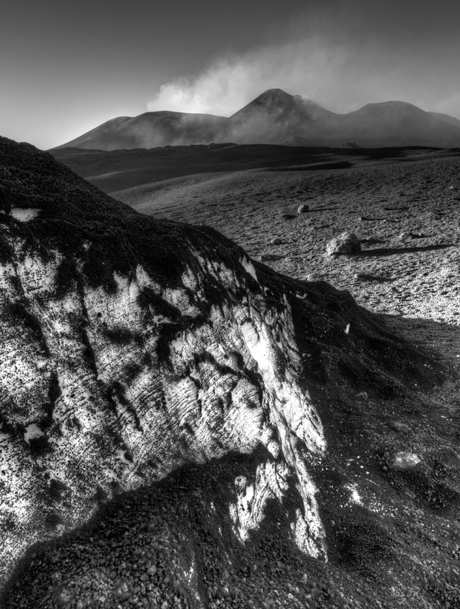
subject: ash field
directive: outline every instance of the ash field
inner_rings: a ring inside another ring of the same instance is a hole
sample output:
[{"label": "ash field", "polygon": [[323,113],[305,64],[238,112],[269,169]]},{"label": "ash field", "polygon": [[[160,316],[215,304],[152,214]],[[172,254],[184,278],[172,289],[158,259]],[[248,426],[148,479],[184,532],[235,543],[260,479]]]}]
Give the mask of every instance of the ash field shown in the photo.
[{"label": "ash field", "polygon": [[[368,609],[459,607],[460,599],[460,150],[420,147],[359,149],[219,144],[105,152],[64,148],[51,151],[56,159],[29,146],[2,139],[2,275],[4,356],[2,360],[3,401],[1,447],[12,457],[3,461],[1,531],[7,541],[0,557],[4,608],[138,607]],[[357,235],[362,249],[351,255],[326,256],[327,242],[346,231]],[[20,518],[10,512],[23,488]]]}]

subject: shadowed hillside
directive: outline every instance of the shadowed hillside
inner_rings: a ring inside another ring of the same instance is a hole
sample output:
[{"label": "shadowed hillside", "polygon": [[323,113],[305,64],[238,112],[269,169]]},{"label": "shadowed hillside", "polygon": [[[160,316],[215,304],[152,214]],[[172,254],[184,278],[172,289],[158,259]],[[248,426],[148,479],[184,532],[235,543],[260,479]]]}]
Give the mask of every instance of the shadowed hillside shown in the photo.
[{"label": "shadowed hillside", "polygon": [[50,152],[55,158],[69,167],[79,175],[109,194],[150,184],[152,189],[159,187],[169,188],[167,181],[188,176],[194,176],[204,178],[229,173],[241,172],[257,169],[264,169],[302,171],[313,171],[321,169],[341,168],[346,169],[354,165],[376,160],[394,159],[403,161],[408,158],[428,155],[436,149],[417,147],[374,149],[363,149],[344,146],[336,148],[275,145],[265,144],[240,145],[229,143],[187,146],[168,146],[161,148],[105,151],[70,148],[55,149]]}]

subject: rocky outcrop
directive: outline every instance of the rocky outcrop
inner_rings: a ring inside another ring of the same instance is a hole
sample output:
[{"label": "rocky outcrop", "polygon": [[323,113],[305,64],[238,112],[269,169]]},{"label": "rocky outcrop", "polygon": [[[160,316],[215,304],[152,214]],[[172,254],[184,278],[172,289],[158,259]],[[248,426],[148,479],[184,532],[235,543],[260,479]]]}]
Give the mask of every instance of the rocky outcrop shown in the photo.
[{"label": "rocky outcrop", "polygon": [[87,522],[103,505],[117,495],[153,485],[187,464],[205,464],[230,454],[248,455],[264,451],[253,477],[237,476],[228,504],[234,535],[244,544],[261,525],[268,503],[283,503],[288,495],[296,495],[298,508],[288,511],[289,536],[301,552],[327,562],[328,540],[321,512],[317,475],[329,449],[315,388],[336,382],[348,361],[361,362],[363,371],[375,367],[374,356],[387,376],[412,366],[401,345],[382,334],[388,353],[366,355],[362,343],[380,332],[374,321],[356,306],[350,296],[320,283],[310,285],[284,278],[248,258],[243,250],[211,229],[161,222],[138,214],[105,195],[35,148],[1,139],[0,144],[2,199],[0,254],[0,322],[1,326],[0,389],[0,584],[4,586],[20,560],[35,543],[53,540]]}]

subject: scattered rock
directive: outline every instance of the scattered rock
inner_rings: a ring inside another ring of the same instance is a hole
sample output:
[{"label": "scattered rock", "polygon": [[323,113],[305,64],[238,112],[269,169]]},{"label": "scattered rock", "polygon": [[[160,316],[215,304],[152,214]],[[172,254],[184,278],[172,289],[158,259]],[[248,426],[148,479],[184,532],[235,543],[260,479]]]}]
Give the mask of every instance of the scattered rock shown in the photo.
[{"label": "scattered rock", "polygon": [[282,244],[282,240],[281,239],[277,237],[270,241],[270,244],[273,245],[278,245]]},{"label": "scattered rock", "polygon": [[418,465],[421,461],[420,457],[414,453],[407,451],[398,451],[391,460],[390,458],[389,467],[396,471],[405,471],[413,469]]},{"label": "scattered rock", "polygon": [[297,212],[299,215],[303,213],[305,213],[309,211],[309,206],[305,204],[303,204],[298,207]]},{"label": "scattered rock", "polygon": [[372,281],[376,280],[375,276],[365,273],[356,273],[354,276],[354,278],[360,281]]},{"label": "scattered rock", "polygon": [[410,427],[406,424],[399,421],[390,421],[389,423],[389,427],[399,432],[408,433],[410,432]]},{"label": "scattered rock", "polygon": [[119,600],[123,602],[131,597],[131,589],[127,582],[125,581],[120,581],[116,589],[116,596],[117,596]]},{"label": "scattered rock", "polygon": [[69,605],[73,600],[75,596],[73,592],[70,588],[66,587],[61,587],[55,595],[55,600],[58,605],[62,606]]},{"label": "scattered rock", "polygon": [[348,255],[357,253],[361,251],[361,245],[359,240],[354,233],[347,232],[343,232],[337,237],[328,242],[326,248],[326,252],[328,256],[340,255],[341,254]]}]

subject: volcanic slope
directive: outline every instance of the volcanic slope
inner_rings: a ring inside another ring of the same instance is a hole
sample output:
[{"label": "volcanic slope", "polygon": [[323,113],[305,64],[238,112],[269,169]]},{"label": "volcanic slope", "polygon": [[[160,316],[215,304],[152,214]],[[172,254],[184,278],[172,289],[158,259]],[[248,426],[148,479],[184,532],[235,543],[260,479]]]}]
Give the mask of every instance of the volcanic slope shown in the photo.
[{"label": "volcanic slope", "polygon": [[363,156],[360,151],[343,148],[336,149],[326,148],[311,148],[262,144],[238,145],[231,143],[184,146],[168,146],[151,149],[119,150],[109,151],[72,148],[56,149],[50,152],[56,159],[71,168],[79,175],[108,194],[118,191],[145,185],[149,188],[155,188],[157,183],[186,176],[220,174],[257,168],[298,166],[318,164],[325,167],[332,163],[347,166],[353,154]]},{"label": "volcanic slope", "polygon": [[460,127],[457,119],[424,111],[414,105],[399,101],[391,101],[369,104],[356,111],[345,114],[339,114],[326,110],[308,99],[297,95],[291,95],[279,89],[270,89],[259,96],[229,118],[173,112],[152,112],[133,117],[121,117],[110,120],[77,138],[58,147],[108,150],[158,147],[168,145],[185,145],[230,142],[241,144],[280,144],[289,143],[297,138],[305,139],[308,146],[339,146],[345,142],[354,142],[363,147],[400,146],[426,146],[449,147],[460,146]]},{"label": "volcanic slope", "polygon": [[219,134],[226,126],[226,118],[211,115],[184,113],[168,111],[150,112],[133,117],[118,117],[110,120],[84,134],[64,145],[66,147],[76,147],[84,149],[99,149],[109,151],[119,149],[151,148],[168,145],[181,145],[210,143],[216,139],[220,140]]},{"label": "volcanic slope", "polygon": [[[254,258],[263,261],[277,271],[302,280],[324,280],[338,288],[349,290],[360,304],[376,312],[431,319],[456,325],[460,325],[460,151],[415,148],[346,151],[334,158],[347,159],[348,168],[328,168],[327,164],[277,167],[243,172],[185,176],[112,193],[114,197],[147,214],[197,224],[210,225],[237,242]],[[344,231],[354,232],[362,242],[362,252],[359,256],[332,258],[325,256],[327,242]],[[309,208],[304,214],[296,213],[301,204]]]},{"label": "volcanic slope", "polygon": [[[455,432],[459,403],[451,368],[437,357],[389,331],[384,319],[357,306],[349,294],[320,281],[309,283],[285,276],[250,258],[239,246],[211,228],[181,224],[141,215],[105,195],[47,155],[30,146],[0,139],[2,356],[0,552],[2,608],[113,607],[285,607],[338,608],[458,606],[459,600],[459,462]],[[413,452],[420,463],[406,471],[393,469],[399,451]]]},{"label": "volcanic slope", "polygon": [[460,119],[441,113],[430,112],[431,115],[437,118],[446,122],[454,125],[460,127]]}]

